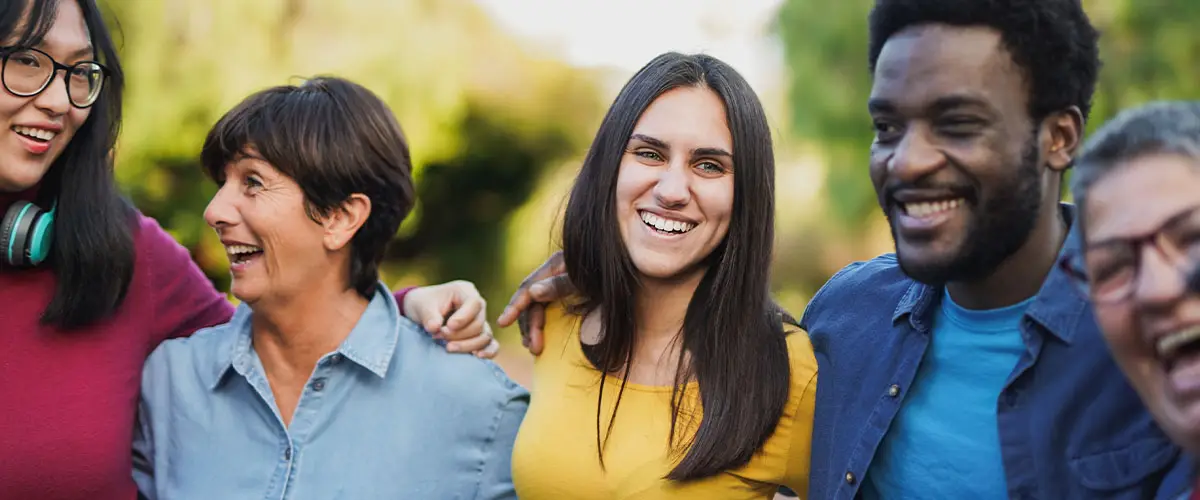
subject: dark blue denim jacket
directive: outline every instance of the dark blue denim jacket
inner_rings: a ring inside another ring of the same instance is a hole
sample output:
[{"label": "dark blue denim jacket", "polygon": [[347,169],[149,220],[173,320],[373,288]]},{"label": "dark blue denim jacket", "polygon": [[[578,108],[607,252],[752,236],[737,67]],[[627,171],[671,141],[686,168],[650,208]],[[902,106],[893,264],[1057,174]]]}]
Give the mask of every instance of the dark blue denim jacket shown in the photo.
[{"label": "dark blue denim jacket", "polygon": [[[1174,498],[1187,490],[1192,465],[1158,427],[1111,358],[1095,322],[1089,302],[1056,265],[1019,325],[1026,349],[997,399],[998,428],[1009,497],[1015,499],[1129,499]],[[821,500],[856,498],[873,457],[907,393],[930,342],[931,323],[942,296],[942,289],[918,283],[904,275],[892,253],[864,262],[856,262],[841,270],[813,297],[800,323],[811,335],[820,370],[812,445],[812,465],[808,498]],[[1063,249],[1063,256],[1078,249],[1078,236],[1073,229]],[[1062,205],[1066,220],[1074,222],[1074,207]],[[968,477],[947,477],[948,481],[970,481]]]}]

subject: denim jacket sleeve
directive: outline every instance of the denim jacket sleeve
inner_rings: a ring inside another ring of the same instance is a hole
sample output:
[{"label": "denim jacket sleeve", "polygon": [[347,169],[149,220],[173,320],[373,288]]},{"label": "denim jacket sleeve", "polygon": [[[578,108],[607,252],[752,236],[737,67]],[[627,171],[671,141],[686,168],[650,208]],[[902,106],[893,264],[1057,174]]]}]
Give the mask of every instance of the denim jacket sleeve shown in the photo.
[{"label": "denim jacket sleeve", "polygon": [[1187,500],[1192,492],[1192,487],[1196,478],[1196,461],[1185,452],[1180,452],[1175,462],[1166,473],[1154,498],[1160,500]]}]

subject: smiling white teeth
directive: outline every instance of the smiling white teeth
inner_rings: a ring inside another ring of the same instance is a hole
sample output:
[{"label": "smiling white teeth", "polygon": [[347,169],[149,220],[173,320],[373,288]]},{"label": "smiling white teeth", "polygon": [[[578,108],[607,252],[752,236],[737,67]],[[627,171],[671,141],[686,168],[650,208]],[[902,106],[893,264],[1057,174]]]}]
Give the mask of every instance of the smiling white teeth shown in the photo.
[{"label": "smiling white teeth", "polygon": [[1163,337],[1158,340],[1156,344],[1156,350],[1159,356],[1165,358],[1174,355],[1181,347],[1200,339],[1200,326],[1195,326]]},{"label": "smiling white teeth", "polygon": [[674,233],[685,233],[694,228],[697,224],[686,222],[666,219],[647,212],[639,212],[644,223],[660,231]]},{"label": "smiling white teeth", "polygon": [[960,198],[958,199],[933,201],[909,203],[903,204],[903,208],[908,215],[915,217],[926,217],[957,208],[962,204],[963,200]]},{"label": "smiling white teeth", "polygon": [[51,140],[58,134],[55,132],[37,128],[21,126],[15,126],[11,128],[19,134],[29,137],[45,141]]},{"label": "smiling white teeth", "polygon": [[230,245],[226,247],[227,253],[231,255],[236,255],[249,254],[259,252],[263,250],[261,248],[247,245]]}]

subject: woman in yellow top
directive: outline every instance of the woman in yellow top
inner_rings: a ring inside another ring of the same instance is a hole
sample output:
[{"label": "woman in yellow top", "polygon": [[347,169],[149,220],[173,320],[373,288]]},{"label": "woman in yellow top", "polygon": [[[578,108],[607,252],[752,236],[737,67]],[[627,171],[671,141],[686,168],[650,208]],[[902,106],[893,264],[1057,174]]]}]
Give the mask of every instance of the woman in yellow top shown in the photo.
[{"label": "woman in yellow top", "polygon": [[577,294],[546,309],[543,352],[535,360],[531,403],[514,447],[513,476],[518,496],[523,499],[769,499],[781,485],[806,492],[817,366],[809,339],[769,297],[769,277],[774,229],[774,162],[769,127],[757,96],[737,71],[710,56],[669,53],[655,58],[627,83],[604,118],[571,193],[562,227],[563,258]]}]

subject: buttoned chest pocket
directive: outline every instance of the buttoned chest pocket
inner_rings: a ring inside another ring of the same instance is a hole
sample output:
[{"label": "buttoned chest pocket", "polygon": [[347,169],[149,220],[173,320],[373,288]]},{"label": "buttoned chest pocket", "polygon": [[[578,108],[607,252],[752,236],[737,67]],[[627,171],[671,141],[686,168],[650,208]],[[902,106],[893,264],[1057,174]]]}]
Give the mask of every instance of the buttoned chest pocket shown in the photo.
[{"label": "buttoned chest pocket", "polygon": [[1179,450],[1163,437],[1150,437],[1137,441],[1125,448],[1086,455],[1070,460],[1069,465],[1078,482],[1088,492],[1081,498],[1096,499],[1154,499],[1160,483],[1178,456]]}]

